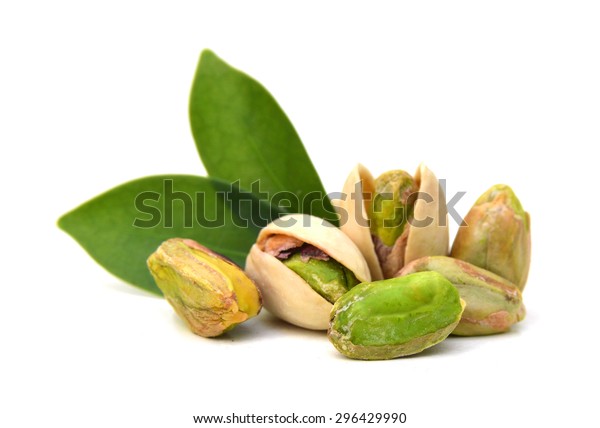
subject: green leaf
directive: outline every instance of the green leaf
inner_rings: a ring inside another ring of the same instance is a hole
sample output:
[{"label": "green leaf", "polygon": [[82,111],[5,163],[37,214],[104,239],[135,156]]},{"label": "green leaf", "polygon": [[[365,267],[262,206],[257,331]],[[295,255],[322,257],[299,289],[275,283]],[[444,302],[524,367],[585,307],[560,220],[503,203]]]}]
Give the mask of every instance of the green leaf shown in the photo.
[{"label": "green leaf", "polygon": [[219,180],[187,175],[161,175],[137,179],[114,188],[83,204],[59,219],[58,226],[71,235],[94,259],[111,273],[132,284],[154,293],[160,294],[146,266],[146,259],[164,240],[175,237],[190,238],[228,257],[241,266],[261,227],[265,226],[277,213],[268,205],[260,202],[250,194]]},{"label": "green leaf", "polygon": [[[258,82],[244,73],[231,67],[209,50],[204,50],[201,55],[191,92],[189,109],[192,132],[201,158],[209,175],[231,182],[240,182],[240,187],[249,189],[261,199],[267,199],[276,206],[289,203],[288,212],[301,212],[325,218],[337,224],[337,217],[314,167],[298,135],[290,121],[270,93]],[[259,179],[260,191],[268,193],[260,196],[256,183]]]}]

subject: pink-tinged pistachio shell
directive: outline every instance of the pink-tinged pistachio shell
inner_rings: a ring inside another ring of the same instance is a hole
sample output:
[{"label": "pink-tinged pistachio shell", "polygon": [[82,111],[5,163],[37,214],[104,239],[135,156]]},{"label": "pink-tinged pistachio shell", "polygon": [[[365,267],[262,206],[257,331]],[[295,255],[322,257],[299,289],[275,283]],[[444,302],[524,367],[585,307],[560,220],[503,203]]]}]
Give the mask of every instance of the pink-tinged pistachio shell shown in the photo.
[{"label": "pink-tinged pistachio shell", "polygon": [[509,186],[503,185],[494,185],[478,199],[465,218],[466,225],[460,227],[452,247],[451,256],[468,262],[497,274],[513,283],[522,291],[525,286],[529,270],[531,253],[530,222],[529,214],[525,212],[519,200]]},{"label": "pink-tinged pistachio shell", "polygon": [[259,313],[261,306],[261,296],[256,286],[251,279],[247,277],[241,269],[231,261],[190,239],[175,238],[163,242],[155,252],[148,259],[148,267],[157,284],[178,315],[185,321],[194,333],[204,337],[218,336]]},{"label": "pink-tinged pistachio shell", "polygon": [[274,246],[281,250],[286,250],[286,245],[293,246],[303,244],[310,244],[347,269],[361,282],[370,281],[370,274],[366,261],[354,243],[339,229],[322,219],[302,214],[294,214],[284,216],[268,225],[260,232],[256,243],[252,247],[246,261],[246,272],[257,284],[261,291],[265,308],[274,315],[290,323],[307,329],[322,330],[327,329],[332,304],[315,290],[298,274],[273,255]]},{"label": "pink-tinged pistachio shell", "polygon": [[[343,191],[345,199],[336,201],[335,205],[340,215],[340,228],[348,235],[361,251],[367,261],[373,280],[393,277],[405,264],[417,258],[429,255],[448,255],[449,233],[445,196],[437,179],[431,170],[421,163],[413,180],[406,180],[411,176],[402,171],[392,171],[382,174],[376,181],[365,167],[360,164],[351,171],[344,185]],[[372,202],[376,200],[378,189],[391,189],[391,193],[395,195],[398,210],[406,214],[408,225],[403,222],[393,225],[398,228],[390,233],[381,233],[381,223],[373,228],[374,212],[379,207],[374,207]],[[410,197],[404,197],[409,190],[415,190]],[[397,240],[390,246],[389,237],[393,237]]]},{"label": "pink-tinged pistachio shell", "polygon": [[465,336],[485,335],[505,332],[514,324],[522,320],[525,316],[525,308],[523,304],[521,292],[516,286],[500,276],[463,261],[449,257],[435,256],[415,260],[404,267],[399,276],[409,275],[418,272],[437,272],[450,281],[457,289],[462,299],[467,303],[459,324],[451,334]]}]

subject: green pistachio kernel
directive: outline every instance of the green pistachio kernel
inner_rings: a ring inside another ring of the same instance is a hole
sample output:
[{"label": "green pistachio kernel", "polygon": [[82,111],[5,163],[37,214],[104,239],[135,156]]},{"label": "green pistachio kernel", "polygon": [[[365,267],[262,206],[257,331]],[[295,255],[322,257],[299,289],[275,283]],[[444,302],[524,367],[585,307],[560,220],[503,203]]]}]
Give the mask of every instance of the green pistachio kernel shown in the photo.
[{"label": "green pistachio kernel", "polygon": [[322,260],[314,258],[303,258],[300,252],[292,255],[286,260],[282,261],[285,265],[296,273],[305,281],[320,295],[332,304],[350,289],[359,283],[359,282],[353,273],[334,259]]},{"label": "green pistachio kernel", "polygon": [[189,239],[174,238],[166,241],[150,256],[147,262],[150,272],[169,303],[195,334],[206,337],[218,336],[259,313],[262,305],[260,293],[254,283],[239,267],[229,260],[194,241]]},{"label": "green pistachio kernel", "polygon": [[466,225],[460,227],[452,247],[451,256],[465,261],[494,273],[506,279],[517,286],[521,291],[524,289],[528,274],[531,256],[530,223],[529,213],[525,212],[519,200],[511,188],[506,185],[494,185],[478,199],[465,218]]},{"label": "green pistachio kernel", "polygon": [[417,272],[432,271],[440,273],[452,283],[457,289],[466,306],[460,322],[451,334],[465,336],[474,336],[501,333],[509,330],[512,325],[522,320],[525,316],[525,309],[519,289],[513,284],[501,277],[464,261],[445,256],[431,256],[415,260],[404,267],[398,275],[407,275]]},{"label": "green pistachio kernel", "polygon": [[411,175],[404,171],[400,170],[394,170],[381,174],[375,181],[375,195],[373,201],[369,206],[369,218],[371,222],[371,234],[380,239],[386,246],[391,247],[403,233],[413,213],[414,201],[411,201],[410,195],[418,191],[415,181]]},{"label": "green pistachio kernel", "polygon": [[338,351],[350,358],[369,360],[389,359],[418,353],[444,340],[452,331],[460,320],[464,307],[457,290],[446,278],[435,272],[422,272],[406,276],[379,281],[359,284],[343,296],[334,304],[330,318],[329,338]]}]

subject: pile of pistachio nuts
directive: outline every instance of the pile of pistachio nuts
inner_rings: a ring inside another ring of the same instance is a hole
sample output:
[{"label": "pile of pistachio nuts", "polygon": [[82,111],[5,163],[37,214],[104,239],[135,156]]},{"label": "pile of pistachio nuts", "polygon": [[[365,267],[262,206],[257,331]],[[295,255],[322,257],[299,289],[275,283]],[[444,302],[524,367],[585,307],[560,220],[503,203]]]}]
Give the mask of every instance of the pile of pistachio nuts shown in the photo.
[{"label": "pile of pistachio nuts", "polygon": [[329,339],[336,349],[347,357],[366,360],[390,359],[418,353],[442,341],[450,335],[475,336],[505,332],[525,317],[522,294],[527,278],[530,261],[530,220],[511,188],[505,185],[494,185],[479,198],[466,216],[449,251],[448,216],[444,193],[435,175],[422,164],[414,176],[400,170],[389,171],[375,179],[363,165],[357,165],[344,184],[343,199],[334,201],[340,220],[339,228],[319,218],[301,214],[290,214],[279,218],[261,230],[247,257],[245,271],[227,259],[192,240],[176,238],[164,242],[148,260],[149,269],[168,301],[193,332],[204,337],[218,336],[259,313],[263,304],[270,313],[287,322],[306,329],[327,330]]}]

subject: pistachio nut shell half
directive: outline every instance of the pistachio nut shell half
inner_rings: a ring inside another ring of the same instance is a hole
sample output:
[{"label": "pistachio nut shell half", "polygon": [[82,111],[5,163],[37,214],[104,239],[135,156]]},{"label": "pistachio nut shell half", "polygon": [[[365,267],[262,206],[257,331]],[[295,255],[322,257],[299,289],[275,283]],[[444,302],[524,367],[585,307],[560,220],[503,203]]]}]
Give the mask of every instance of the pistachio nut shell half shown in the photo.
[{"label": "pistachio nut shell half", "polygon": [[455,258],[463,260],[501,276],[514,284],[523,292],[529,271],[531,252],[530,223],[530,216],[523,208],[519,200],[511,188],[506,185],[499,184],[491,187],[476,201],[464,220],[466,225],[459,227],[450,255]]},{"label": "pistachio nut shell half", "polygon": [[[448,215],[444,193],[435,175],[423,163],[419,166],[413,180],[405,171],[390,171],[375,179],[365,167],[359,164],[350,173],[344,185],[343,198],[335,201],[335,206],[340,217],[340,227],[352,240],[362,252],[369,266],[373,280],[393,277],[406,263],[421,257],[432,255],[447,255],[449,243]],[[405,221],[398,221],[389,215],[389,207],[388,202],[396,204],[391,208],[405,216]],[[393,196],[393,200],[377,203],[380,192],[388,192]],[[397,230],[385,232],[385,227]],[[387,242],[392,236],[395,242]]]},{"label": "pistachio nut shell half", "polygon": [[205,337],[218,336],[259,313],[261,306],[261,296],[256,286],[235,263],[190,239],[173,238],[163,242],[147,261],[150,272],[169,303],[195,334]]},{"label": "pistachio nut shell half", "polygon": [[405,264],[422,257],[440,255],[447,255],[449,250],[449,237],[448,214],[445,195],[437,178],[432,171],[423,164],[420,164],[415,175],[415,179],[421,195],[415,202],[413,220],[408,237],[404,260]]},{"label": "pistachio nut shell half", "polygon": [[[290,323],[307,329],[324,330],[328,328],[329,314],[334,300],[342,294],[327,294],[329,283],[322,276],[332,276],[336,282],[343,274],[354,278],[346,283],[349,288],[360,282],[370,281],[370,274],[366,261],[354,243],[340,230],[321,218],[300,214],[291,214],[279,218],[262,229],[246,260],[246,272],[257,284],[261,291],[266,309],[274,315]],[[304,259],[307,263],[314,260],[326,262],[324,264],[306,265],[304,272],[299,259]],[[311,284],[306,280],[311,276],[317,277],[317,283]]]},{"label": "pistachio nut shell half", "polygon": [[462,299],[467,303],[459,324],[451,334],[463,336],[472,336],[485,335],[505,332],[514,324],[525,318],[525,311],[520,290],[513,284],[500,276],[463,261],[449,257],[439,256],[433,256],[415,260],[404,267],[398,276],[430,271],[440,273],[456,287]]},{"label": "pistachio nut shell half", "polygon": [[340,217],[340,228],[354,243],[359,249],[363,255],[368,265],[373,280],[379,280],[383,279],[383,274],[378,257],[376,253],[370,229],[370,224],[368,214],[373,197],[375,193],[375,180],[367,168],[359,163],[350,173],[343,187],[344,199],[334,199],[334,205]]},{"label": "pistachio nut shell half", "polygon": [[332,309],[328,334],[329,339],[338,351],[350,358],[366,360],[390,359],[418,353],[444,340],[454,329],[460,320],[464,305],[457,290],[446,278],[435,272],[421,272],[401,277],[361,284],[352,289],[336,302]]}]

